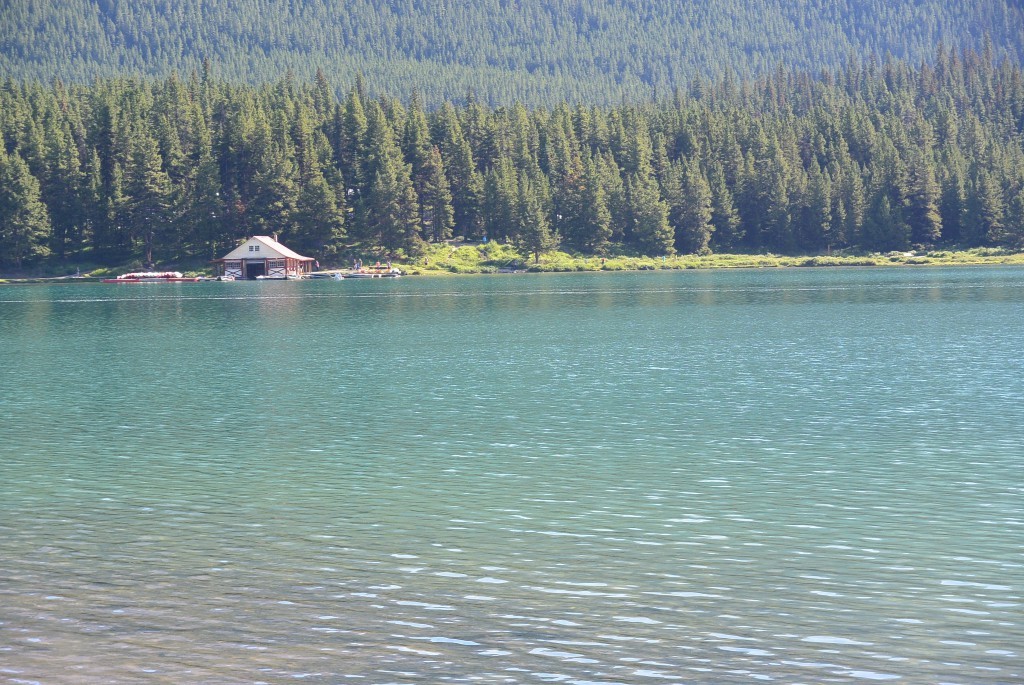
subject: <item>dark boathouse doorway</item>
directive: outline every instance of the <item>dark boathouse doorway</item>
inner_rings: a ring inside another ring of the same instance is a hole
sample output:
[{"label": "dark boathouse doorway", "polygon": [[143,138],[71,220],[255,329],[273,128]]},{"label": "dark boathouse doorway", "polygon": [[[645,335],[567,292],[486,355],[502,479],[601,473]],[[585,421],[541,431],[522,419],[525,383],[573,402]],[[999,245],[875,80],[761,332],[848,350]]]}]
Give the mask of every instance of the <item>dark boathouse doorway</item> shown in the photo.
[{"label": "dark boathouse doorway", "polygon": [[262,261],[250,261],[246,263],[246,278],[252,280],[253,280],[260,276],[264,276],[266,273],[266,264]]}]

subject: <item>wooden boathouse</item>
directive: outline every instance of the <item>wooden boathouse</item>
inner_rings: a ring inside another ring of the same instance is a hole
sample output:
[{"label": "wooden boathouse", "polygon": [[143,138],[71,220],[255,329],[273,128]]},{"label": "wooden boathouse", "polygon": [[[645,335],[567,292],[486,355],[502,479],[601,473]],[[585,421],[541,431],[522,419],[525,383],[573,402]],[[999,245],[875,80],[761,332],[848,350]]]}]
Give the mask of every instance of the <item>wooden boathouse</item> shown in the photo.
[{"label": "wooden boathouse", "polygon": [[278,242],[275,236],[253,236],[240,245],[222,258],[214,261],[217,266],[218,276],[228,276],[238,279],[255,279],[259,278],[274,279],[301,278],[312,270],[314,259],[300,255]]}]

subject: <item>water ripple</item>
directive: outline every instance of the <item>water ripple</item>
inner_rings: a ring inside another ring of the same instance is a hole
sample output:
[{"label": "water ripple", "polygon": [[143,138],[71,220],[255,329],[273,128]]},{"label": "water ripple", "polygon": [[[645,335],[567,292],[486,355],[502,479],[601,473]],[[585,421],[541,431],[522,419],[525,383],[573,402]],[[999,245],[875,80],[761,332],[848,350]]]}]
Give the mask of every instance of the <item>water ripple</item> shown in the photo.
[{"label": "water ripple", "polygon": [[578,275],[378,284],[200,284],[192,289],[132,291],[92,286],[11,290],[0,304],[0,341],[14,362],[0,367],[0,682],[320,682],[343,683],[474,682],[634,683],[653,682],[1024,682],[1020,539],[1024,515],[1019,426],[1024,424],[1024,272],[1012,269],[909,270]]}]

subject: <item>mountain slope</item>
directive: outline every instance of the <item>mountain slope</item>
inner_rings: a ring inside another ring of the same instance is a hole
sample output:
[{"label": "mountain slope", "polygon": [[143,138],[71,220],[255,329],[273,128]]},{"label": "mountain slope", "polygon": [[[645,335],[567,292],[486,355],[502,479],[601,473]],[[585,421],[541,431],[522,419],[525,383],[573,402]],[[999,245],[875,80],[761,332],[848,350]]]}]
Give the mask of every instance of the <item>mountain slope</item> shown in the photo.
[{"label": "mountain slope", "polygon": [[730,68],[742,76],[773,70],[778,64],[812,70],[836,66],[850,55],[887,54],[915,62],[931,57],[940,40],[950,48],[981,47],[987,34],[997,57],[1024,58],[1024,12],[1015,0],[795,0],[476,0],[467,3],[441,0],[167,0],[148,3],[120,0],[10,0],[0,6],[0,73],[21,78],[82,80],[125,73],[163,75],[173,70],[188,72],[208,58],[219,77],[256,82],[277,78],[289,70],[305,78],[321,67],[337,83],[348,83],[356,73],[363,73],[371,90],[406,96],[415,87],[430,101],[460,98],[471,87],[492,104],[518,99],[537,104],[565,99],[607,103],[666,92],[698,75],[709,76]]}]

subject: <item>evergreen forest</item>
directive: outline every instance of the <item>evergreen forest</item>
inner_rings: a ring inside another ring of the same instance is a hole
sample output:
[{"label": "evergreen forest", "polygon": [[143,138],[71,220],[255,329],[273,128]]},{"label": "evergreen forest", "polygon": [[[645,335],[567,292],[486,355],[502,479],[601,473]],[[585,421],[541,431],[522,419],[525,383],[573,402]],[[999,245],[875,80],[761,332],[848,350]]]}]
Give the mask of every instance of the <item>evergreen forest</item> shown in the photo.
[{"label": "evergreen forest", "polygon": [[88,83],[97,77],[136,76],[163,78],[174,72],[186,75],[209,59],[220,77],[234,83],[267,84],[291,73],[303,82],[312,80],[318,67],[343,86],[362,73],[369,94],[394,96],[407,103],[415,86],[427,107],[460,100],[472,89],[483,104],[556,107],[561,102],[611,105],[666,97],[697,78],[714,79],[729,73],[742,80],[772,72],[778,66],[817,73],[872,54],[918,64],[931,58],[940,42],[955,51],[991,49],[996,59],[1024,60],[1024,10],[1018,0],[488,0],[182,0],[150,2],[135,0],[6,0],[0,4],[0,74],[20,79]]},{"label": "evergreen forest", "polygon": [[471,95],[430,108],[415,91],[407,100],[372,94],[358,77],[339,90],[322,70],[306,81],[289,74],[269,84],[245,84],[217,78],[208,63],[184,76],[100,78],[87,84],[8,79],[0,84],[0,235],[4,267],[23,268],[39,262],[108,264],[200,262],[221,256],[248,235],[277,233],[291,248],[331,264],[361,251],[413,258],[428,244],[460,237],[507,242],[534,256],[556,247],[582,255],[747,252],[823,254],[840,250],[895,251],[921,246],[1024,246],[1024,77],[1018,60],[1000,57],[991,45],[980,50],[940,47],[925,63],[869,58],[824,71],[777,67],[759,77],[702,79],[657,99],[607,106],[562,101],[552,106],[488,105]]}]

